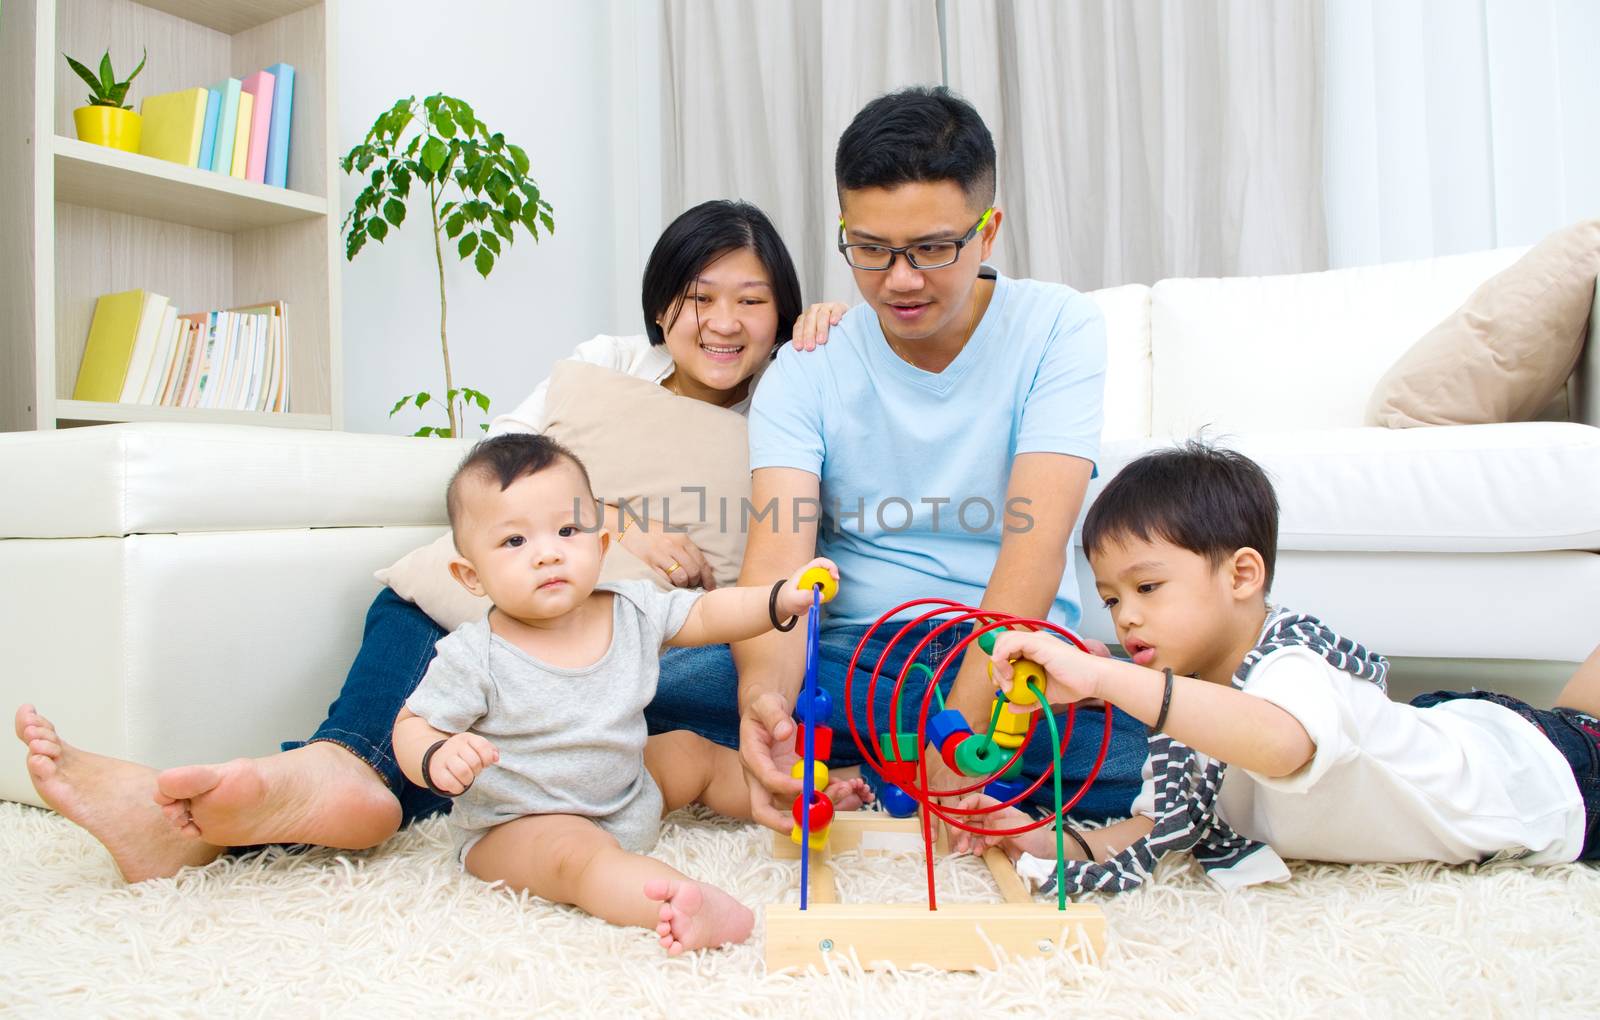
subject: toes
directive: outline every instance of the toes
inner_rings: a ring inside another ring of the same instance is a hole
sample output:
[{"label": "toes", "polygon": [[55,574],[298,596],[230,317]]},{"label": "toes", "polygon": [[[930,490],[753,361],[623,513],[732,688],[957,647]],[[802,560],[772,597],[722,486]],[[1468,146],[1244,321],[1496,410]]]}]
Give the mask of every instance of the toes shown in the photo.
[{"label": "toes", "polygon": [[650,899],[660,901],[667,901],[675,894],[670,880],[655,878],[646,880],[644,888],[645,895]]},{"label": "toes", "polygon": [[24,732],[25,727],[31,724],[37,716],[34,707],[30,704],[22,704],[16,711],[14,718],[14,730],[19,739],[26,739]]},{"label": "toes", "polygon": [[34,779],[42,782],[51,779],[55,774],[57,767],[55,759],[42,755],[34,755],[30,754],[27,759],[27,767],[30,774]]},{"label": "toes", "polygon": [[156,777],[157,793],[173,800],[188,800],[208,792],[217,786],[221,778],[221,773],[218,767],[207,765],[177,767],[160,772]]},{"label": "toes", "polygon": [[43,737],[36,737],[28,741],[28,748],[30,753],[58,759],[61,753],[61,746],[54,741]]}]

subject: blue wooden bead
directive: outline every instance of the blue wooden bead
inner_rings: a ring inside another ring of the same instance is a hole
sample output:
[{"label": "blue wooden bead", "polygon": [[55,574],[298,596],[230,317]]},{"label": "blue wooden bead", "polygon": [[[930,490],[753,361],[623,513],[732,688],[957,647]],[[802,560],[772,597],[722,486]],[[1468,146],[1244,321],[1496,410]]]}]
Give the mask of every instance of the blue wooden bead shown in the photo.
[{"label": "blue wooden bead", "polygon": [[892,783],[884,782],[877,788],[877,798],[890,815],[897,818],[903,818],[916,814],[919,804],[911,795]]},{"label": "blue wooden bead", "polygon": [[935,715],[929,720],[926,731],[928,742],[938,748],[943,748],[952,735],[968,735],[972,733],[971,727],[960,711],[955,709],[945,709]]}]

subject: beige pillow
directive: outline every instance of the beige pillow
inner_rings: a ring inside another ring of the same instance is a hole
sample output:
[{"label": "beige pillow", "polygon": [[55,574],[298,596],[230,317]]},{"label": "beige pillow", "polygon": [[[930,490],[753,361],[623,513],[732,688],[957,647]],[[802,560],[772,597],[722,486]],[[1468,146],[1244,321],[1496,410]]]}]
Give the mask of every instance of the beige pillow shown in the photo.
[{"label": "beige pillow", "polygon": [[1510,267],[1481,285],[1462,306],[1421,338],[1380,380],[1368,404],[1367,423],[1393,428],[1523,421],[1535,418],[1561,395],[1582,351],[1600,268],[1600,220],[1583,221],[1550,235]]},{"label": "beige pillow", "polygon": [[[572,450],[587,467],[596,496],[612,504],[622,500],[652,528],[681,526],[707,557],[719,586],[736,583],[744,548],[741,510],[750,493],[746,420],[738,413],[672,394],[653,383],[582,362],[562,361],[553,370],[545,407],[547,434]],[[412,552],[374,576],[448,630],[486,613],[490,601],[470,594],[449,574],[448,563],[456,552],[448,530],[439,539]],[[648,579],[665,586],[653,570],[613,541],[601,573],[601,581]]]}]

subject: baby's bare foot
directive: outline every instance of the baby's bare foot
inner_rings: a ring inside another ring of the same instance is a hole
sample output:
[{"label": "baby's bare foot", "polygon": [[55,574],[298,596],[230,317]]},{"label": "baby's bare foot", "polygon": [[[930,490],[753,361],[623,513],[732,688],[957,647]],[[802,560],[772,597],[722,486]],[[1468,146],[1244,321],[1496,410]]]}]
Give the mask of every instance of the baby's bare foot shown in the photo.
[{"label": "baby's bare foot", "polygon": [[47,805],[88,832],[110,852],[119,871],[128,883],[173,875],[184,866],[205,864],[219,856],[221,848],[184,836],[170,828],[153,802],[155,771],[147,767],[83,751],[63,742],[52,723],[29,705],[22,705],[15,715],[15,734],[28,747],[27,768],[35,790]]},{"label": "baby's bare foot", "polygon": [[290,751],[259,759],[239,759],[219,764],[188,766],[165,770],[156,776],[156,799],[174,825],[209,842],[235,847],[267,843],[303,843],[347,849],[364,849],[382,842],[397,830],[400,820],[399,804],[375,771],[343,747],[328,742],[315,742]]},{"label": "baby's bare foot", "polygon": [[825,792],[838,811],[856,810],[873,801],[874,794],[869,784],[858,776],[831,780]]},{"label": "baby's bare foot", "polygon": [[661,946],[673,957],[689,950],[718,947],[725,944],[743,942],[749,937],[754,925],[754,914],[727,893],[709,884],[686,880],[653,879],[646,882],[644,891],[647,898],[661,902],[660,920],[656,928]]}]

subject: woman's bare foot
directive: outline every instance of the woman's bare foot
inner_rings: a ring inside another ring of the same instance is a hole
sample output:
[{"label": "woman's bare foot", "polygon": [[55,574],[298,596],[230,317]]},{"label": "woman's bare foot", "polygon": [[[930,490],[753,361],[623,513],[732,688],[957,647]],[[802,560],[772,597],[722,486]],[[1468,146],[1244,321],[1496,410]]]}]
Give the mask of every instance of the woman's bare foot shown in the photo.
[{"label": "woman's bare foot", "polygon": [[34,787],[45,804],[90,833],[108,850],[124,879],[130,883],[171,876],[185,866],[206,864],[221,854],[221,848],[174,832],[151,799],[155,791],[155,771],[147,767],[83,751],[62,742],[53,725],[30,705],[22,705],[15,714],[15,734],[28,747],[27,768]]},{"label": "woman's bare foot", "polygon": [[753,928],[754,914],[727,893],[712,885],[688,880],[651,879],[645,883],[644,891],[647,898],[661,902],[660,920],[656,928],[661,946],[672,956],[677,956],[688,950],[717,947],[725,944],[745,942]]},{"label": "woman's bare foot", "polygon": [[219,845],[244,846],[267,843],[302,843],[346,849],[364,849],[379,844],[397,831],[401,818],[399,803],[376,772],[344,747],[320,740],[284,753],[257,759],[240,759],[218,764],[186,766],[165,770],[155,776],[155,800],[175,830]]}]

